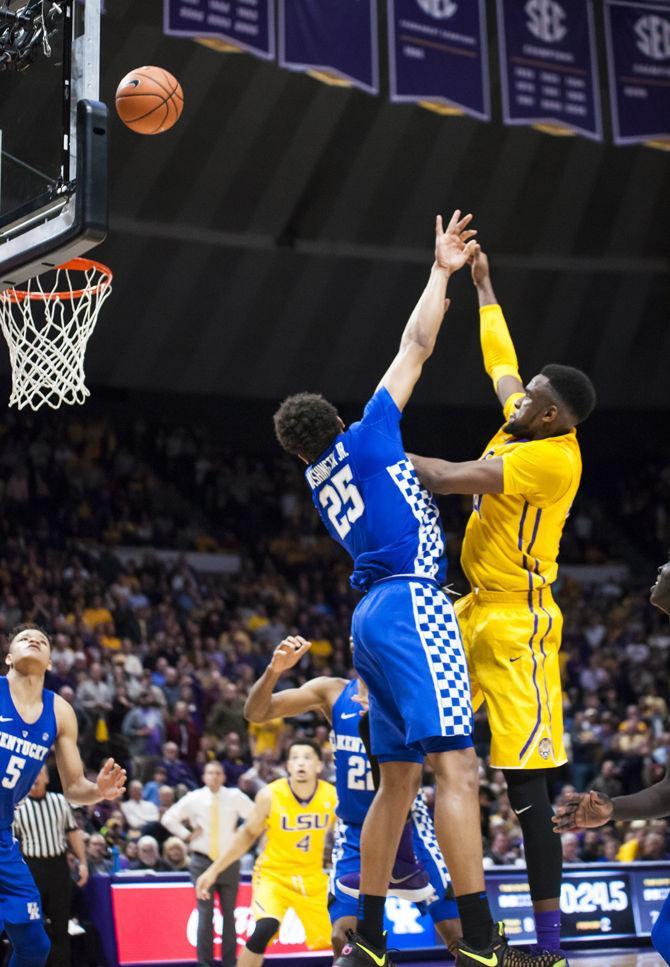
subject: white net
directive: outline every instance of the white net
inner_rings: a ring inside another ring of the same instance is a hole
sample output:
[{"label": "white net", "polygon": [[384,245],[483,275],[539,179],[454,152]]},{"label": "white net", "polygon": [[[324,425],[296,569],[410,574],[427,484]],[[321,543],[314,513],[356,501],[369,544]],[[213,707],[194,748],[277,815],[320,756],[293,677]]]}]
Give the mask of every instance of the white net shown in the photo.
[{"label": "white net", "polygon": [[9,348],[12,377],[12,389],[9,404],[21,409],[27,406],[36,411],[43,405],[56,409],[63,404],[82,404],[90,394],[85,385],[84,361],[87,344],[96,323],[101,307],[111,292],[112,273],[106,266],[86,259],[75,259],[56,269],[46,277],[37,277],[28,281],[23,290],[9,289],[0,292],[0,324]]}]

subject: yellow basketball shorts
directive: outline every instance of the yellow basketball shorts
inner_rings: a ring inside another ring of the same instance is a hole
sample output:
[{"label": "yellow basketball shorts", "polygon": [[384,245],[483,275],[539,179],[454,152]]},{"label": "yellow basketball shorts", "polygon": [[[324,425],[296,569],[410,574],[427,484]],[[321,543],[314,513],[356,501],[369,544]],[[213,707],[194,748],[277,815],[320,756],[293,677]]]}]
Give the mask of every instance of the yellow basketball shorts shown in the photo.
[{"label": "yellow basketball shorts", "polygon": [[322,877],[309,877],[293,876],[288,872],[285,877],[273,874],[254,872],[252,887],[252,909],[256,920],[270,917],[277,920],[281,923],[289,909],[293,909],[305,930],[305,945],[312,950],[331,949],[331,925],[328,913],[328,877],[324,873]]},{"label": "yellow basketball shorts", "polygon": [[548,589],[531,592],[474,592],[459,600],[455,605],[464,644],[471,680],[474,711],[485,701],[492,735],[491,750],[491,767],[510,769],[539,769],[560,766],[567,761],[563,740],[562,692],[558,655],[560,647],[563,618]]}]

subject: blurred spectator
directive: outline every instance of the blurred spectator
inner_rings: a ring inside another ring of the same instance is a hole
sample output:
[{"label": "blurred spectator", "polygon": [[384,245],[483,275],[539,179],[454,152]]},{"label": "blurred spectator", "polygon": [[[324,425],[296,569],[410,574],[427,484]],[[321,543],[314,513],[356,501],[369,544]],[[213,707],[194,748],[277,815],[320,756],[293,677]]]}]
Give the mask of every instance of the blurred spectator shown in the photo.
[{"label": "blurred spectator", "polygon": [[157,805],[152,802],[142,798],[143,787],[139,780],[132,780],[128,786],[128,798],[120,807],[129,829],[141,829],[148,823],[158,820],[159,814]]},{"label": "blurred spectator", "polygon": [[142,871],[165,872],[170,870],[170,865],[161,859],[159,846],[157,841],[152,836],[144,835],[138,840],[138,856],[139,862],[137,868],[138,871]]},{"label": "blurred spectator", "polygon": [[111,873],[112,861],[108,854],[107,844],[104,837],[98,833],[94,833],[90,835],[87,845],[87,853],[88,865],[90,874],[103,873]]},{"label": "blurred spectator", "polygon": [[183,871],[188,870],[189,863],[187,847],[179,837],[175,836],[171,836],[163,843],[163,858],[171,870],[176,871]]}]

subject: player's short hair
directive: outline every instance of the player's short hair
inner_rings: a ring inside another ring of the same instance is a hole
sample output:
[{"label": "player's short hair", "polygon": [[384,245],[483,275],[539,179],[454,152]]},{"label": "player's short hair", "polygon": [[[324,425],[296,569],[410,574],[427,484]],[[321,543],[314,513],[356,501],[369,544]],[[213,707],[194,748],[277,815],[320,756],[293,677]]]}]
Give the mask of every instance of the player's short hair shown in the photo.
[{"label": "player's short hair", "polygon": [[40,624],[34,623],[23,623],[16,626],[10,631],[7,640],[7,650],[9,651],[13,642],[18,635],[25,631],[35,630],[44,635],[49,645],[50,651],[52,647],[52,642],[49,634]]},{"label": "player's short hair", "polygon": [[590,378],[582,371],[576,368],[560,364],[547,364],[541,372],[549,381],[555,393],[566,406],[574,418],[576,424],[583,422],[592,412],[596,404],[596,391]]},{"label": "player's short hair", "polygon": [[286,759],[287,761],[293,748],[297,746],[306,746],[311,748],[315,753],[318,759],[321,761],[323,760],[323,755],[321,746],[315,741],[311,739],[296,739],[291,742],[286,751]]},{"label": "player's short hair", "polygon": [[338,410],[320,394],[306,392],[293,395],[285,399],[274,415],[274,425],[277,438],[282,448],[289,453],[296,456],[303,456],[311,462],[331,444],[334,439],[341,431]]}]

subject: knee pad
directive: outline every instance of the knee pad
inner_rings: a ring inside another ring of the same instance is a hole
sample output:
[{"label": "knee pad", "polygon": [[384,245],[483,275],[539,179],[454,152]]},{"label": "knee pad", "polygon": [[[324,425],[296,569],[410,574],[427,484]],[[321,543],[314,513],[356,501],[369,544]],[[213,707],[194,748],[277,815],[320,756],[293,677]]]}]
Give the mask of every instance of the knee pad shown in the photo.
[{"label": "knee pad", "polygon": [[274,918],[267,917],[257,920],[254,932],[247,942],[246,946],[251,952],[259,955],[263,955],[267,947],[279,928],[280,922]]},{"label": "knee pad", "polygon": [[552,818],[553,812],[549,796],[548,778],[550,770],[503,770],[508,787],[508,796],[522,829],[530,890],[533,901],[553,899],[560,896],[562,872],[562,850],[560,837],[553,832]]},{"label": "knee pad", "polygon": [[5,924],[5,928],[10,939],[13,949],[13,953],[10,959],[8,967],[44,967],[48,958],[51,944],[44,928],[42,920],[21,924]]}]

